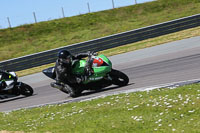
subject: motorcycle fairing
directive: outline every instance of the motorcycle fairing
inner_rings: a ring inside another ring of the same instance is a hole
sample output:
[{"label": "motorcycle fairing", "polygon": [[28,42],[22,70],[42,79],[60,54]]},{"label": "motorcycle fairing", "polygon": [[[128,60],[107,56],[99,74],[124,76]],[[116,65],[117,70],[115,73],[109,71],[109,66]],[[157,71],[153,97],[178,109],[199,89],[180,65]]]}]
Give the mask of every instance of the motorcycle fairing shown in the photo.
[{"label": "motorcycle fairing", "polygon": [[92,67],[97,67],[101,66],[104,62],[101,58],[97,57],[92,58],[94,59],[93,62]]},{"label": "motorcycle fairing", "polygon": [[0,80],[4,82],[6,85],[5,89],[4,87],[3,90],[8,90],[14,87],[15,78],[17,78],[17,76],[15,72],[8,72],[6,73],[0,73]]},{"label": "motorcycle fairing", "polygon": [[48,68],[43,70],[43,73],[48,77],[52,79],[55,79],[56,78],[55,73],[55,68],[54,67],[50,67]]},{"label": "motorcycle fairing", "polygon": [[[94,59],[93,63],[92,68],[94,72],[94,74],[90,76],[88,80],[82,83],[86,84],[91,81],[94,81],[99,80],[106,76],[108,72],[109,73],[110,72],[112,67],[112,63],[110,61],[107,57],[103,55],[98,55],[100,56],[94,56],[93,58],[98,60],[96,61],[100,61],[98,65],[94,65],[96,62]],[[86,60],[84,59],[79,61],[74,64],[74,67],[72,71],[73,74],[82,75],[84,74],[85,64],[86,66]]]},{"label": "motorcycle fairing", "polygon": [[[86,84],[92,81],[96,81],[101,79],[105,77],[107,74],[108,73],[110,72],[112,68],[112,64],[110,60],[105,56],[104,55],[100,55],[98,56],[94,56],[94,58],[100,58],[101,63],[100,64],[102,65],[98,66],[93,66],[92,68],[94,72],[94,74],[90,76],[88,80],[87,80],[82,83]],[[83,75],[85,70],[86,61],[87,60],[83,59],[78,61],[73,65],[72,73],[78,75]],[[55,80],[55,71],[54,67],[49,67],[51,68],[44,69],[43,72],[46,76],[50,78]]]}]

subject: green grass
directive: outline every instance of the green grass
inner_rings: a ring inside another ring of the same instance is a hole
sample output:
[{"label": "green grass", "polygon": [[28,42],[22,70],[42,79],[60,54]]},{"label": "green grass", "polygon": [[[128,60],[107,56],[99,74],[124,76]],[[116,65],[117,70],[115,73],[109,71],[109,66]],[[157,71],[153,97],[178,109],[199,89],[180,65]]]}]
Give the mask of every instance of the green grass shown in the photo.
[{"label": "green grass", "polygon": [[126,132],[174,132],[200,132],[200,84],[194,84],[181,87],[175,89],[169,88],[158,89],[150,91],[140,92],[125,94],[115,95],[89,101],[71,103],[60,105],[53,105],[31,109],[25,109],[8,113],[0,113],[0,130],[14,131],[37,132],[100,132],[114,133],[119,132],[123,133]]},{"label": "green grass", "polygon": [[36,23],[38,24],[23,25],[15,28],[7,29],[0,30],[0,50],[1,52],[0,61],[5,60],[38,52],[55,48],[72,44],[93,39],[109,35],[147,26],[175,19],[182,17],[193,15],[199,13],[200,9],[200,0],[159,0],[143,4],[139,4],[132,6],[117,8],[116,9],[81,15],[67,18],[59,19],[51,21]]}]

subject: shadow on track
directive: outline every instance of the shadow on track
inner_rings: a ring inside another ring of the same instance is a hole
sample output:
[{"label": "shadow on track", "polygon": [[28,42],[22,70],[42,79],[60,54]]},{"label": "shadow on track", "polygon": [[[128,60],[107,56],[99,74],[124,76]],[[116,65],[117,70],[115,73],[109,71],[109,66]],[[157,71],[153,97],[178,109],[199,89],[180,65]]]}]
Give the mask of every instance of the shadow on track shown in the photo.
[{"label": "shadow on track", "polygon": [[[0,97],[0,103],[3,103],[17,100],[22,99],[29,97],[32,97],[30,96],[26,96],[18,95],[20,96],[12,95],[7,95],[6,97],[2,97],[2,94]],[[32,96],[36,95],[38,94],[34,94]]]},{"label": "shadow on track", "polygon": [[[84,92],[79,96],[85,96],[97,93],[104,92],[111,90],[117,89],[122,87],[116,86],[109,86],[111,87],[102,88],[104,89],[94,90],[90,90],[86,92]],[[134,84],[136,83],[131,83],[129,84],[125,86],[129,86]],[[125,87],[124,85],[123,87]]]}]

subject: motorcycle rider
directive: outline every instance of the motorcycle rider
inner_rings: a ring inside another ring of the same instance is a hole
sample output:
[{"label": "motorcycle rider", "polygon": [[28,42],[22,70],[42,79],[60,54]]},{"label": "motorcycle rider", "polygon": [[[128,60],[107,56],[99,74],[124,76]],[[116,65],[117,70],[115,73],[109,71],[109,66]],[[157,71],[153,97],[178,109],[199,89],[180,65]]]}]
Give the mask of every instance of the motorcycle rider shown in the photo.
[{"label": "motorcycle rider", "polygon": [[8,79],[9,79],[9,74],[8,73],[9,71],[8,70],[4,70],[0,69],[0,91],[6,87],[7,85],[5,81],[3,80]]},{"label": "motorcycle rider", "polygon": [[52,83],[52,86],[62,86],[64,82],[65,84],[66,82],[73,83],[80,83],[86,80],[87,80],[88,77],[94,73],[92,69],[92,64],[93,60],[90,58],[88,58],[85,68],[85,72],[84,75],[76,75],[72,74],[72,69],[74,66],[75,62],[79,61],[81,59],[92,55],[93,54],[89,51],[85,53],[81,53],[74,55],[72,55],[69,51],[65,50],[60,50],[58,54],[58,59],[56,61],[55,67],[56,79],[56,83]]}]

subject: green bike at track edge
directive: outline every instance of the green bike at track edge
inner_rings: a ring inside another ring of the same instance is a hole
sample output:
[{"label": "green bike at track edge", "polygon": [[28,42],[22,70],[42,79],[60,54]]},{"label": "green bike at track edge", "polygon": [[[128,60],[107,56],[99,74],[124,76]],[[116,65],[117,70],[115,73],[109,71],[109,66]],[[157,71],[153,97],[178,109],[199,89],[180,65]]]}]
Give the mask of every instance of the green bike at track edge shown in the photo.
[{"label": "green bike at track edge", "polygon": [[[116,85],[120,87],[125,86],[129,83],[129,79],[127,75],[124,73],[120,71],[116,70],[112,68],[112,64],[111,62],[105,55],[101,54],[99,55],[92,55],[87,58],[93,58],[93,61],[92,68],[94,72],[95,73],[90,76],[84,82],[80,83],[72,84],[68,83],[63,86],[64,87],[58,88],[62,91],[68,93],[71,97],[75,97],[80,96],[83,91],[86,90],[100,90],[111,85]],[[86,59],[81,59],[74,64],[72,69],[72,73],[76,75],[80,75],[84,74],[84,70],[86,63]],[[55,72],[54,67],[50,67],[50,68],[45,69],[44,68],[43,73],[50,78],[55,80]]]}]

